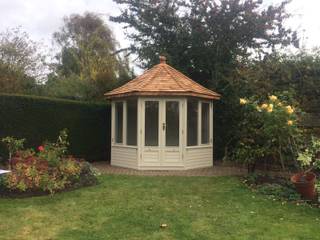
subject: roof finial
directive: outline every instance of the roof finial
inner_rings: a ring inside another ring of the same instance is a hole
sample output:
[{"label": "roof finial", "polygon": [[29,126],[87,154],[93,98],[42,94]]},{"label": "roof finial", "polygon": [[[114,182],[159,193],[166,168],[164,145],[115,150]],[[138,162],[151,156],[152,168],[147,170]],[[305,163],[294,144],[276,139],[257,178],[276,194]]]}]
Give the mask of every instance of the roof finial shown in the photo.
[{"label": "roof finial", "polygon": [[166,64],[166,57],[164,56],[159,56],[160,63],[162,64]]}]

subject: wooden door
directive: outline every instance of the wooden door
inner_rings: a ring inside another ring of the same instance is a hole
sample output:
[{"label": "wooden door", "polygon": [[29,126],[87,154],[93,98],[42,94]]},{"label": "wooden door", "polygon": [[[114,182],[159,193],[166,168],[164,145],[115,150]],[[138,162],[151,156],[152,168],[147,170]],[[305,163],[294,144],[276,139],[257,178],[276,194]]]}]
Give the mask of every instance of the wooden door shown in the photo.
[{"label": "wooden door", "polygon": [[147,98],[142,101],[143,116],[142,117],[143,134],[142,160],[141,162],[143,167],[151,167],[153,166],[159,169],[165,169],[177,167],[182,167],[181,146],[181,137],[182,115],[181,107],[183,103],[178,99],[165,99]]}]

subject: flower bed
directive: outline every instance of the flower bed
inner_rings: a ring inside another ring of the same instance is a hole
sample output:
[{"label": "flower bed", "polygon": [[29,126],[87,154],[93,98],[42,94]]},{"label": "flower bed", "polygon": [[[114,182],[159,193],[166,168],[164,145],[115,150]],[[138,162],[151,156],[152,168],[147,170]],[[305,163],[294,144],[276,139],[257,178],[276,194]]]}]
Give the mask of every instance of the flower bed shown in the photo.
[{"label": "flower bed", "polygon": [[10,153],[9,166],[11,172],[1,177],[0,184],[0,196],[7,196],[11,197],[28,196],[51,194],[85,186],[93,185],[97,183],[97,179],[94,172],[89,163],[86,162],[67,155],[67,148],[69,144],[67,140],[67,134],[65,130],[61,131],[57,141],[53,143],[48,142],[43,145],[38,147],[37,152],[33,149],[24,149],[23,147],[22,140],[17,140],[13,138],[6,138],[2,140],[8,145]]},{"label": "flower bed", "polygon": [[320,202],[318,197],[313,200],[314,201],[306,200],[302,199],[300,195],[296,191],[295,187],[290,181],[287,177],[277,176],[264,175],[260,174],[252,174],[247,176],[243,179],[243,183],[244,183],[253,191],[264,195],[268,198],[273,201],[281,201],[282,204],[291,203],[299,205],[303,205],[307,204],[316,207],[320,208]]}]

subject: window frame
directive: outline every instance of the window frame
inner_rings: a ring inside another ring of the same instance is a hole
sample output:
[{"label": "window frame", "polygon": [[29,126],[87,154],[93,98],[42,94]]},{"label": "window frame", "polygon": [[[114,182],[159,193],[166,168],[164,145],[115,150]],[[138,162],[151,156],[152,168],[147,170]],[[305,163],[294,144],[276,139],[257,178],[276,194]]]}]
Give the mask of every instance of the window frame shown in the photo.
[{"label": "window frame", "polygon": [[[138,147],[138,141],[139,125],[138,121],[139,117],[138,118],[139,112],[139,103],[138,98],[133,98],[135,99],[126,99],[125,102],[125,114],[126,112],[125,119],[126,117],[125,122],[126,126],[125,131],[125,146],[130,147],[134,147],[134,148]],[[128,101],[129,101],[132,100],[136,101],[136,144],[134,145],[128,144],[127,141],[128,133],[127,129],[128,123],[127,125],[128,117],[127,115],[128,111]]]},{"label": "window frame", "polygon": [[[188,100],[190,100],[193,98],[187,98],[186,101],[186,123],[185,128],[186,134],[185,143],[185,147],[189,149],[196,148],[198,148],[211,147],[213,143],[212,139],[213,123],[212,125],[213,117],[213,108],[212,101],[208,100],[199,99],[195,99],[198,103],[198,123],[197,127],[198,133],[197,138],[197,145],[188,146],[188,123],[187,125],[188,117]],[[208,143],[202,143],[202,103],[208,103],[209,105],[209,138]]]},{"label": "window frame", "polygon": [[[185,113],[186,118],[185,133],[186,131],[185,138],[185,145],[187,148],[191,148],[198,147],[199,145],[199,136],[201,137],[201,135],[199,135],[199,120],[200,120],[199,115],[202,115],[200,114],[199,113],[199,99],[191,98],[187,98],[186,101],[186,106],[185,110],[186,114]],[[188,137],[189,133],[188,128],[188,120],[189,122],[188,113],[188,101],[195,101],[197,106],[197,127],[196,125],[197,131],[197,140],[195,145],[188,145]]]},{"label": "window frame", "polygon": [[[121,146],[125,145],[125,105],[124,101],[116,100],[118,101],[114,101],[113,105],[114,110],[112,116],[113,114],[113,137],[112,135],[113,140],[114,141],[112,141],[114,145],[118,145]],[[117,108],[116,110],[117,103],[122,103],[122,142],[117,142],[116,137],[116,118]]]},{"label": "window frame", "polygon": [[[201,106],[200,107],[200,116],[201,114],[200,119],[201,121],[199,125],[200,125],[200,131],[201,131],[200,136],[199,143],[200,141],[200,146],[203,146],[210,145],[211,141],[211,133],[212,135],[211,130],[212,130],[211,125],[211,103],[209,101],[205,101],[201,100],[203,101],[199,101]],[[207,104],[208,104],[208,132],[209,130],[208,138],[208,142],[206,143],[202,143],[202,107],[204,103]]]}]

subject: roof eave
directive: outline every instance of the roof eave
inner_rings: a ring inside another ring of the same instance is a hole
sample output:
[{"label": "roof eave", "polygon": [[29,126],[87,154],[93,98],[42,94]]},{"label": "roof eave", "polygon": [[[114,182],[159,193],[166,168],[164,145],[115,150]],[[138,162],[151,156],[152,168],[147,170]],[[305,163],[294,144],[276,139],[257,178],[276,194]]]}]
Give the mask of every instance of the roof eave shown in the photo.
[{"label": "roof eave", "polygon": [[105,94],[106,98],[106,99],[121,98],[130,97],[134,96],[139,97],[148,96],[146,97],[155,96],[162,96],[164,97],[169,96],[173,96],[182,97],[180,96],[189,97],[195,97],[213,100],[218,100],[222,97],[221,96],[220,94],[215,94],[209,95],[200,93],[180,92],[173,92],[175,91],[169,92],[163,92],[159,91],[149,92],[143,92],[133,91],[135,92],[117,93],[109,93]]}]

